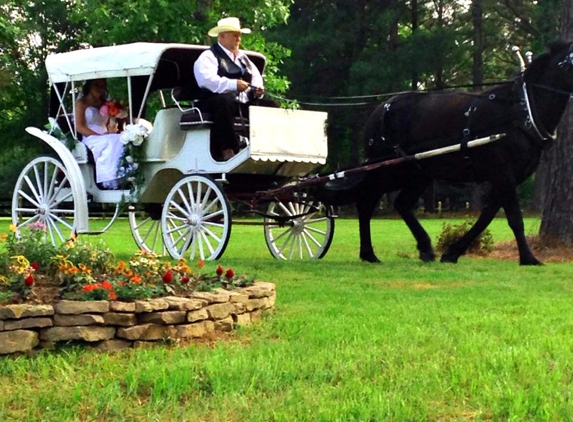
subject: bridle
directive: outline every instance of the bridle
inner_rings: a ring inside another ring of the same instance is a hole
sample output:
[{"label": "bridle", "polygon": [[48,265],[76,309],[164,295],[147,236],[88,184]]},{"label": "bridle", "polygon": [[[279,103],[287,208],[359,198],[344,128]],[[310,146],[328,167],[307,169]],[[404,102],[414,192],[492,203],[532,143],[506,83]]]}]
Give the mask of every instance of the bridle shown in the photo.
[{"label": "bridle", "polygon": [[[519,78],[521,81],[521,91],[525,108],[527,112],[527,116],[525,124],[526,128],[533,128],[534,131],[543,143],[547,143],[555,140],[557,136],[556,131],[552,133],[543,128],[539,122],[536,122],[534,117],[527,85],[524,77],[524,73],[522,72]],[[558,89],[548,86],[540,84],[533,84],[532,82],[531,86],[553,92],[562,95],[567,95],[570,99],[573,95],[573,92]],[[563,67],[568,66],[568,70],[573,67],[573,42],[569,48],[569,52],[562,61],[557,64],[558,67]]]}]

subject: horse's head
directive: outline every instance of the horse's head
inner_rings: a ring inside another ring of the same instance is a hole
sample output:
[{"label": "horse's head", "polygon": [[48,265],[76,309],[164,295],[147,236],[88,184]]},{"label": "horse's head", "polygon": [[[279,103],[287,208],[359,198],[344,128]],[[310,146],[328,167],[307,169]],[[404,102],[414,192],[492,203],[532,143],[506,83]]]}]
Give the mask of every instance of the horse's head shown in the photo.
[{"label": "horse's head", "polygon": [[527,67],[524,73],[524,80],[529,84],[536,84],[555,90],[554,92],[562,91],[564,93],[573,92],[573,42],[559,41],[549,45],[549,51],[535,58]]},{"label": "horse's head", "polygon": [[541,138],[545,140],[554,137],[555,131],[564,112],[573,90],[573,43],[560,41],[550,45],[548,52],[534,59],[527,67],[523,75],[523,80],[527,86],[527,90],[523,88],[526,100],[528,100],[527,107],[530,116],[529,120]]}]

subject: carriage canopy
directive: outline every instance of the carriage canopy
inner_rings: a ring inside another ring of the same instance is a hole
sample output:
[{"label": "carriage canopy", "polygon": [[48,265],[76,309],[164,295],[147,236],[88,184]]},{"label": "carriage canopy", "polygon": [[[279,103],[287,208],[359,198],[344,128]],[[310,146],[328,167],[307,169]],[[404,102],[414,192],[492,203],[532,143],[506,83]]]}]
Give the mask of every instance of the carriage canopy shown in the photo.
[{"label": "carriage canopy", "polygon": [[[93,48],[49,55],[46,60],[46,67],[51,83],[58,83],[103,78],[152,75],[164,68],[169,69],[175,67],[179,67],[181,78],[192,77],[192,65],[197,58],[208,46],[184,44],[172,44],[139,42],[128,44]],[[265,63],[265,58],[262,54],[254,52],[246,52],[262,73]],[[191,71],[191,75],[184,75],[183,70]],[[184,65],[191,63],[191,68]]]}]

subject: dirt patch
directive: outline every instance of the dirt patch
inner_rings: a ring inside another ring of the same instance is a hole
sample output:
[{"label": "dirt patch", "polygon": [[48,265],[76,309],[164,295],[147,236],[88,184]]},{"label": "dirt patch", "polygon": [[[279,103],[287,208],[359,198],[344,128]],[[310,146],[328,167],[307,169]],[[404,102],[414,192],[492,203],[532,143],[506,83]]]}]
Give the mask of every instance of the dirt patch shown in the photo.
[{"label": "dirt patch", "polygon": [[[555,246],[550,248],[541,244],[539,237],[535,236],[527,238],[531,248],[536,257],[543,262],[549,263],[562,262],[573,262],[573,246]],[[519,261],[519,256],[515,240],[501,242],[494,244],[494,250],[486,257],[494,259]],[[475,256],[467,255],[473,258]]]}]

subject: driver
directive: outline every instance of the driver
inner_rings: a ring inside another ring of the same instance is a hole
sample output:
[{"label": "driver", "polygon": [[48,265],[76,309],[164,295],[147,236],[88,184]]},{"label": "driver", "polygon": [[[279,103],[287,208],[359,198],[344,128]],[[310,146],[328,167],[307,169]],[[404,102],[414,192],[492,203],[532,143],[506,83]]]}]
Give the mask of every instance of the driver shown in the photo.
[{"label": "driver", "polygon": [[194,74],[201,91],[201,103],[204,109],[212,115],[213,125],[211,132],[211,152],[214,158],[220,161],[225,161],[231,158],[242,148],[247,147],[247,139],[234,133],[234,120],[238,113],[238,107],[242,108],[243,116],[248,116],[248,104],[253,104],[264,95],[264,88],[262,76],[257,68],[243,51],[239,49],[242,34],[248,34],[252,31],[247,28],[241,28],[239,18],[229,17],[218,21],[217,26],[211,29],[207,34],[212,37],[217,37],[217,42],[201,54],[194,65]]}]

